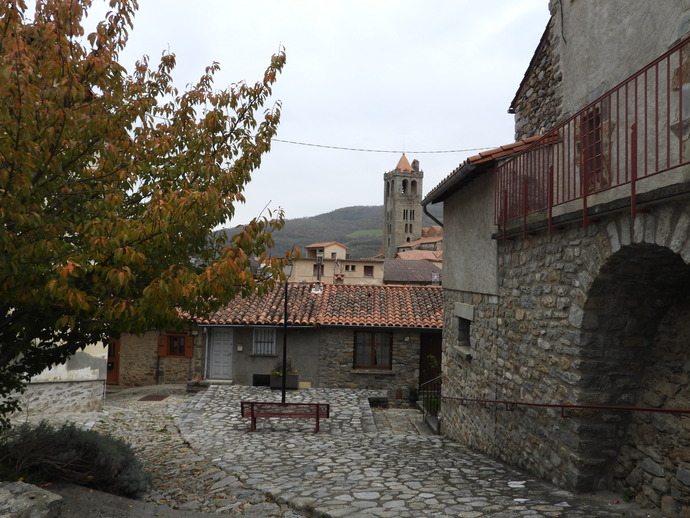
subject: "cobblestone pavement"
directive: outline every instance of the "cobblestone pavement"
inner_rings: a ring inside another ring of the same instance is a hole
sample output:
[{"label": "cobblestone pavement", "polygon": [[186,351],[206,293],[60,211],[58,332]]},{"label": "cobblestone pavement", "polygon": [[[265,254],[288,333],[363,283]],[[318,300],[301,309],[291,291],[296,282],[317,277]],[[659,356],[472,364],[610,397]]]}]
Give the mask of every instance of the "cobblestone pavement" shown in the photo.
[{"label": "cobblestone pavement", "polygon": [[365,391],[324,389],[302,389],[287,396],[290,402],[326,402],[331,404],[331,418],[322,421],[319,434],[315,434],[313,420],[258,419],[256,432],[249,432],[248,419],[240,418],[240,400],[278,401],[281,393],[262,387],[214,386],[188,400],[175,421],[189,445],[227,473],[234,475],[244,484],[260,491],[279,504],[289,504],[292,509],[308,516],[362,518],[454,517],[459,518],[492,517],[643,517],[659,515],[625,503],[614,494],[573,495],[469,450],[446,438],[419,434],[409,427],[410,420],[406,417],[384,430],[377,429],[375,416],[369,407],[368,398],[379,394]]},{"label": "cobblestone pavement", "polygon": [[[319,434],[315,434],[312,420],[258,419],[256,432],[249,432],[249,420],[239,417],[240,400],[279,401],[280,393],[266,388],[212,385],[207,391],[189,396],[182,386],[145,387],[108,395],[103,412],[54,417],[56,421],[72,420],[84,427],[110,433],[131,443],[154,478],[152,488],[142,500],[188,513],[226,514],[257,518],[272,517],[295,518],[478,517],[519,518],[562,517],[593,518],[623,516],[637,518],[659,515],[622,502],[613,494],[573,495],[469,450],[445,438],[420,433],[419,414],[413,410],[371,410],[368,398],[382,395],[371,391],[306,389],[288,393],[288,402],[314,401],[331,403],[331,418],[322,420]],[[162,400],[140,400],[145,396],[158,395]]]}]

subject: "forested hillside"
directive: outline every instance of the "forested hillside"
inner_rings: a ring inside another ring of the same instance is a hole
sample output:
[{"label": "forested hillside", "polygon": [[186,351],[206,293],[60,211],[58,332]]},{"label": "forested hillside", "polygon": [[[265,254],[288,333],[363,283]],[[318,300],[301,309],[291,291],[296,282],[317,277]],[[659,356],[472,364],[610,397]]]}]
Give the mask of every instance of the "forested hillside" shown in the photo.
[{"label": "forested hillside", "polygon": [[[311,217],[287,220],[285,227],[280,232],[274,233],[276,244],[271,253],[277,256],[282,256],[286,250],[296,246],[303,250],[304,246],[319,242],[337,241],[349,247],[350,257],[354,259],[372,257],[379,253],[382,243],[383,221],[383,206],[353,206],[338,209],[331,212]],[[442,216],[442,207],[439,205],[430,207],[430,212],[440,220]],[[434,221],[424,215],[423,223],[424,227],[436,225]]]}]

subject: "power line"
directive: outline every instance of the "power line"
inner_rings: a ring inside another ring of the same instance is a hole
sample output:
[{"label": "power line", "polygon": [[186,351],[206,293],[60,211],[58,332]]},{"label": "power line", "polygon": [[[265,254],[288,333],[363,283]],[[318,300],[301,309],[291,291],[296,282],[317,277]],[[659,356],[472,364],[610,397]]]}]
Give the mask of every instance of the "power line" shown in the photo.
[{"label": "power line", "polygon": [[354,148],[337,146],[308,143],[295,141],[285,140],[273,138],[272,141],[277,142],[313,147],[338,150],[362,152],[379,153],[396,153],[419,154],[431,154],[454,153],[460,153],[490,149],[492,149],[488,147],[465,149],[446,150],[424,151],[389,150],[383,150],[359,148]]}]

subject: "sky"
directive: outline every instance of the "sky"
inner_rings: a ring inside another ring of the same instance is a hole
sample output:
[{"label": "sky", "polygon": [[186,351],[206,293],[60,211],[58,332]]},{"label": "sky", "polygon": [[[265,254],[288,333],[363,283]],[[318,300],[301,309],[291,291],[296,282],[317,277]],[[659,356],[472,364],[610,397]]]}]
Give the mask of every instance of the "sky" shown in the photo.
[{"label": "sky", "polygon": [[[383,173],[394,169],[403,151],[410,161],[417,159],[424,174],[423,191],[426,195],[470,155],[514,141],[514,118],[507,111],[549,19],[548,0],[142,0],[121,62],[129,70],[145,53],[155,65],[163,51],[173,52],[178,60],[173,76],[178,88],[195,82],[210,63],[219,62],[221,69],[214,81],[218,89],[243,80],[251,84],[260,80],[272,57],[283,45],[288,60],[274,88],[274,99],[282,102],[282,117],[276,139],[244,192],[247,203],[238,205],[231,226],[246,223],[254,217],[282,208],[287,219],[313,216],[351,205],[383,205]],[[94,0],[93,16],[106,11],[103,0]]]}]

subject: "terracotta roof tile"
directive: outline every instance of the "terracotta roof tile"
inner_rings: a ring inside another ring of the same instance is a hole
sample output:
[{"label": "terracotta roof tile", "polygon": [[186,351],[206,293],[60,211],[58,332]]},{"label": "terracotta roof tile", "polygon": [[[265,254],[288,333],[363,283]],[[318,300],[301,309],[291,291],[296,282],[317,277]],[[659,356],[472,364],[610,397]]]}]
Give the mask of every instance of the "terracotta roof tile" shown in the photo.
[{"label": "terracotta roof tile", "polygon": [[417,249],[417,250],[402,251],[397,253],[397,258],[404,260],[411,260],[438,261],[442,261],[443,252],[439,250],[421,250]]},{"label": "terracotta roof tile", "polygon": [[404,171],[412,171],[412,168],[409,161],[405,155],[404,153],[403,153],[396,167],[397,170]]},{"label": "terracotta roof tile", "polygon": [[348,247],[345,245],[336,241],[330,241],[332,242],[328,242],[316,243],[305,246],[306,249],[313,248],[320,248],[335,245],[337,245],[343,248],[347,249]]},{"label": "terracotta roof tile", "polygon": [[[288,324],[314,326],[318,325],[432,328],[440,329],[443,324],[443,305],[442,288],[438,286],[345,285],[339,284],[323,284],[319,294],[312,291],[316,283],[288,283]],[[225,307],[202,320],[198,324],[223,325],[283,325],[284,286],[281,284],[262,297],[255,293],[244,299],[239,297]]]}]

